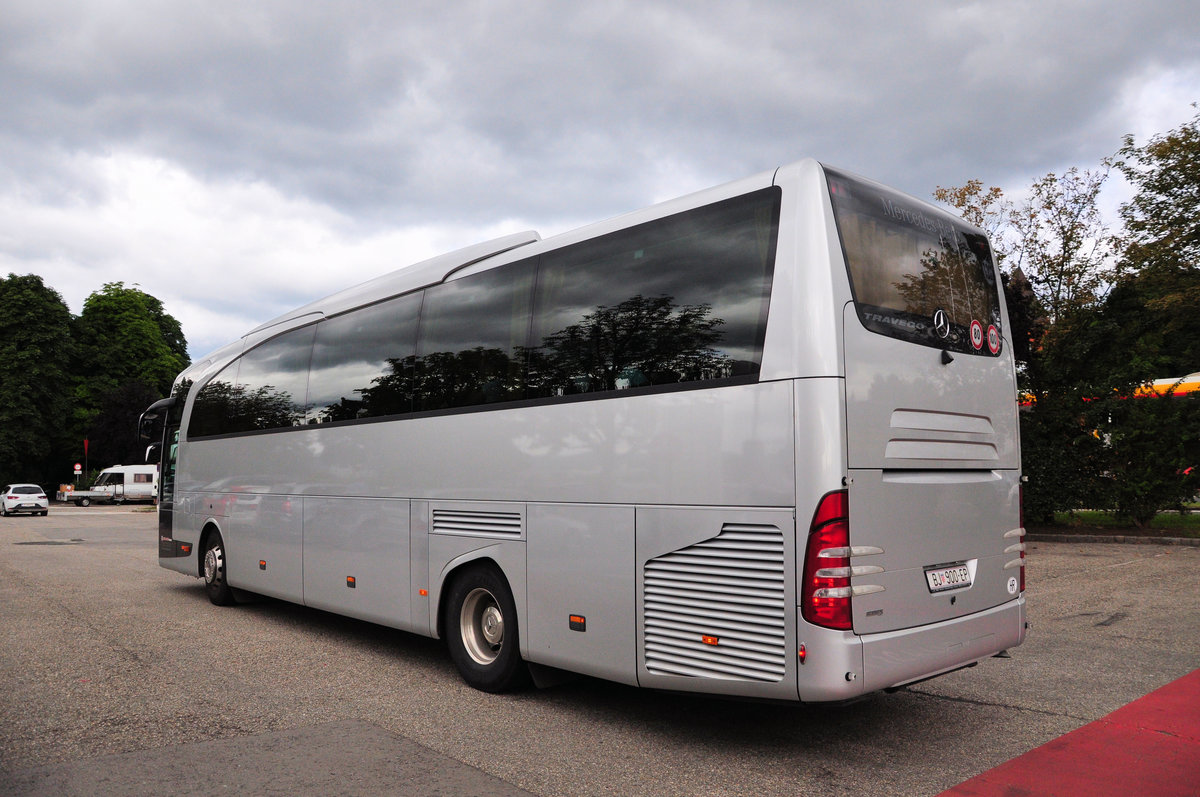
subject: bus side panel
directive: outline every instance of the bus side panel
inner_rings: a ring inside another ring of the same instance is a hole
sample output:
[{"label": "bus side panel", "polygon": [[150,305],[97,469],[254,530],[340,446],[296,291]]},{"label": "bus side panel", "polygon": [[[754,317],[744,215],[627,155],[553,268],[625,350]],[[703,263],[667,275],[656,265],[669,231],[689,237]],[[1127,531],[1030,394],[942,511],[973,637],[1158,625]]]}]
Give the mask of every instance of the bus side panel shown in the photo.
[{"label": "bus side panel", "polygon": [[400,500],[333,498],[304,498],[304,601],[305,605],[411,631],[409,575],[409,502]]},{"label": "bus side panel", "polygon": [[638,684],[663,689],[785,700],[796,700],[796,671],[795,536],[793,509],[690,508],[638,507],[636,517]]},{"label": "bus side panel", "polygon": [[823,171],[816,161],[809,160],[779,169],[774,182],[783,189],[778,246],[761,374],[762,380],[842,376],[840,307],[850,292],[844,268],[830,268],[830,263],[841,261],[840,245],[833,223]]},{"label": "bus side panel", "polygon": [[634,550],[634,509],[628,506],[530,505],[529,510],[528,568],[529,572],[529,605],[524,624],[529,640],[528,657],[530,661],[636,686]]},{"label": "bus side panel", "polygon": [[228,583],[232,586],[256,593],[299,603],[303,601],[303,531],[301,501],[291,496],[261,493],[226,493],[226,514],[223,533],[226,550]]},{"label": "bus side panel", "polygon": [[429,515],[428,504],[423,501],[410,501],[410,550],[409,571],[411,599],[411,628],[414,632],[430,636],[437,636],[436,618],[432,616],[431,606],[435,603],[430,597],[429,536]]}]

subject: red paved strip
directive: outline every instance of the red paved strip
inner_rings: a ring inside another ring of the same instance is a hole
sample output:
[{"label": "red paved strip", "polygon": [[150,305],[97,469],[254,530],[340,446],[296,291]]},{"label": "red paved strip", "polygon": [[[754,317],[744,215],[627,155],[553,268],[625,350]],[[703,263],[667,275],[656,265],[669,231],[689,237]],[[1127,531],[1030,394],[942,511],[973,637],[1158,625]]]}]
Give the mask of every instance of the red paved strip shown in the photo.
[{"label": "red paved strip", "polygon": [[959,797],[1016,797],[1024,795],[1140,795],[1197,797],[1200,793],[1200,669],[1195,671],[1099,719],[942,793]]}]

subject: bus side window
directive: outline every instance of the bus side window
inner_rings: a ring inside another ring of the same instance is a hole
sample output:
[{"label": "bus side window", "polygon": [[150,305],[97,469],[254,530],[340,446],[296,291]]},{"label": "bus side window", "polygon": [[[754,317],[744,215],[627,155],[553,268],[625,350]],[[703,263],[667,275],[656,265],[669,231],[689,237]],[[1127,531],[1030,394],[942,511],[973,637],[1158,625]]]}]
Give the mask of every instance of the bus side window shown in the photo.
[{"label": "bus side window", "polygon": [[420,410],[436,410],[524,399],[525,345],[529,324],[535,261],[528,260],[506,265],[426,289],[419,334],[415,376],[417,401]]},{"label": "bus side window", "polygon": [[406,414],[413,410],[414,403],[412,370],[415,358],[417,325],[423,292],[415,292],[328,319],[317,325],[309,381],[307,423],[321,423]]}]

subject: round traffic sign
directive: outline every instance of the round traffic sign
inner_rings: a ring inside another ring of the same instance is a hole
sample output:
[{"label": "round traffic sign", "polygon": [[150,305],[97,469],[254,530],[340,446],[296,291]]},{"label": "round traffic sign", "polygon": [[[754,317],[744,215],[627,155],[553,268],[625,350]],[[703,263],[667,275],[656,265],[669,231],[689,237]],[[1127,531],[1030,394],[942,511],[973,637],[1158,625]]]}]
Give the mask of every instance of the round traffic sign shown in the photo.
[{"label": "round traffic sign", "polygon": [[969,329],[971,345],[977,350],[981,350],[984,340],[984,331],[980,320],[972,320]]}]

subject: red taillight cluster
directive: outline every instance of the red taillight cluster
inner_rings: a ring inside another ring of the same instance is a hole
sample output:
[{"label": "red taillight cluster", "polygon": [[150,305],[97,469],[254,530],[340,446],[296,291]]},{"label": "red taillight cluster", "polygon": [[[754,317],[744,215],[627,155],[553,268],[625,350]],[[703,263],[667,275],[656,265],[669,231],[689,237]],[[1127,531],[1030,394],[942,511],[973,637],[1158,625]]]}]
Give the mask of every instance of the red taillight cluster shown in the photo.
[{"label": "red taillight cluster", "polygon": [[814,625],[841,630],[852,629],[848,501],[847,491],[843,490],[826,494],[820,502],[811,522],[805,556],[801,600],[802,617]]}]

